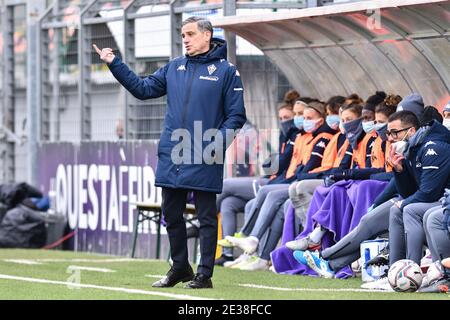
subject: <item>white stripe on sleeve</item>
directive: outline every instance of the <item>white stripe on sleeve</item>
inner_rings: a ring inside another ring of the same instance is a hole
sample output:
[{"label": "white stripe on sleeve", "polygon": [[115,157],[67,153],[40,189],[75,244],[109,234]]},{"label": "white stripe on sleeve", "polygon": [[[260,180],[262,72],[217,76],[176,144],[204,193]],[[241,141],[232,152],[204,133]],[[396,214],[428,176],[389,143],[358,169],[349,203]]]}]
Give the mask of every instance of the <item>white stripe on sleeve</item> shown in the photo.
[{"label": "white stripe on sleeve", "polygon": [[323,155],[320,154],[316,152],[312,152],[311,155],[315,155],[321,157],[319,158],[323,158]]}]

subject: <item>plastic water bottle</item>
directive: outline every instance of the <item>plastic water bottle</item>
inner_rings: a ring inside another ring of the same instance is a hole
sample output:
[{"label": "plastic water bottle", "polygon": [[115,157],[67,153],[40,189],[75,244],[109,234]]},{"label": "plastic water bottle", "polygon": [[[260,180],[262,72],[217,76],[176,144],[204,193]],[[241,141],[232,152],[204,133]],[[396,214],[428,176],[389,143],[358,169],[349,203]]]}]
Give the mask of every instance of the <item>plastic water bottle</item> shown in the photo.
[{"label": "plastic water bottle", "polygon": [[365,248],[365,266],[366,272],[368,275],[368,276],[372,277],[372,268],[371,266],[367,266],[367,262],[371,259],[370,250],[369,248]]},{"label": "plastic water bottle", "polygon": [[50,207],[48,211],[49,214],[55,214],[56,212],[56,191],[55,180],[54,178],[50,180],[50,185],[48,195],[50,203]]}]

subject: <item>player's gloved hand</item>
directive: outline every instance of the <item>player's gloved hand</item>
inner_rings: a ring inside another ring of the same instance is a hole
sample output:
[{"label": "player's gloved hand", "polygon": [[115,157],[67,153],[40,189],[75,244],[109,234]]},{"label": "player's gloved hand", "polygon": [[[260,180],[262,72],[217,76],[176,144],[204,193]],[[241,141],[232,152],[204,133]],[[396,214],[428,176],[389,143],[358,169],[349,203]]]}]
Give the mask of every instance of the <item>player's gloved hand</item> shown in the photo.
[{"label": "player's gloved hand", "polygon": [[331,175],[333,175],[335,181],[348,180],[352,179],[352,175],[353,171],[350,169],[342,169],[336,168],[331,170]]},{"label": "player's gloved hand", "polygon": [[346,174],[344,173],[346,172],[341,172],[343,173],[339,173],[333,174],[334,178],[334,179],[336,182],[339,181],[343,180],[348,179]]}]

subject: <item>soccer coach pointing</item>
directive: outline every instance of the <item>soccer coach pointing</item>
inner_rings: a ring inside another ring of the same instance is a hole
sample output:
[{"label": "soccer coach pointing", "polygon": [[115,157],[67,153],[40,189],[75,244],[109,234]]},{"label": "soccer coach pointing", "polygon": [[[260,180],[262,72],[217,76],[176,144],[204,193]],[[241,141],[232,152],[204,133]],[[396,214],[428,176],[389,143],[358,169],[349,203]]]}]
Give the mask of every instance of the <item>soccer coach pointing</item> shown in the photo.
[{"label": "soccer coach pointing", "polygon": [[[142,79],[133,72],[108,48],[100,50],[94,43],[95,49],[117,80],[138,99],[157,98],[167,94],[167,110],[165,115],[164,126],[158,147],[158,161],[156,173],[156,186],[162,187],[162,210],[166,220],[173,266],[163,279],[154,283],[152,287],[172,287],[178,283],[190,281],[185,288],[211,288],[217,238],[217,222],[216,193],[221,193],[223,182],[223,164],[226,136],[232,130],[240,129],[246,121],[246,117],[243,99],[243,88],[239,74],[235,67],[226,61],[226,41],[212,37],[213,31],[210,21],[199,17],[191,17],[182,22],[182,36],[187,55],[174,59],[153,74]],[[183,217],[188,191],[194,191],[195,204],[200,224],[199,235],[200,239],[201,259],[195,277],[189,263],[185,222]],[[211,142],[203,141],[203,135],[198,135],[198,125],[201,124],[201,134],[216,128],[217,132],[210,140],[225,142],[212,155],[215,161],[205,161],[204,157],[198,158]],[[180,143],[180,136],[184,137],[189,136],[188,146],[190,146],[188,153],[183,147],[182,162],[179,158],[176,145]]]}]

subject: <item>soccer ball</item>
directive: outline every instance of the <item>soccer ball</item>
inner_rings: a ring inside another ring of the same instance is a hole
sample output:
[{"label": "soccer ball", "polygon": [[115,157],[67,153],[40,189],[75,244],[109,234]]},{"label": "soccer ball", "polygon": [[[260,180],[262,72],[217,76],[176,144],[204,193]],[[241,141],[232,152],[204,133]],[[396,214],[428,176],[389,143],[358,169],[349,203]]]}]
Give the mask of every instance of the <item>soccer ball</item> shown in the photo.
[{"label": "soccer ball", "polygon": [[420,288],[422,282],[423,276],[420,266],[412,260],[403,259],[394,263],[390,268],[388,272],[388,279],[389,283],[394,290],[398,292],[413,292]]}]

